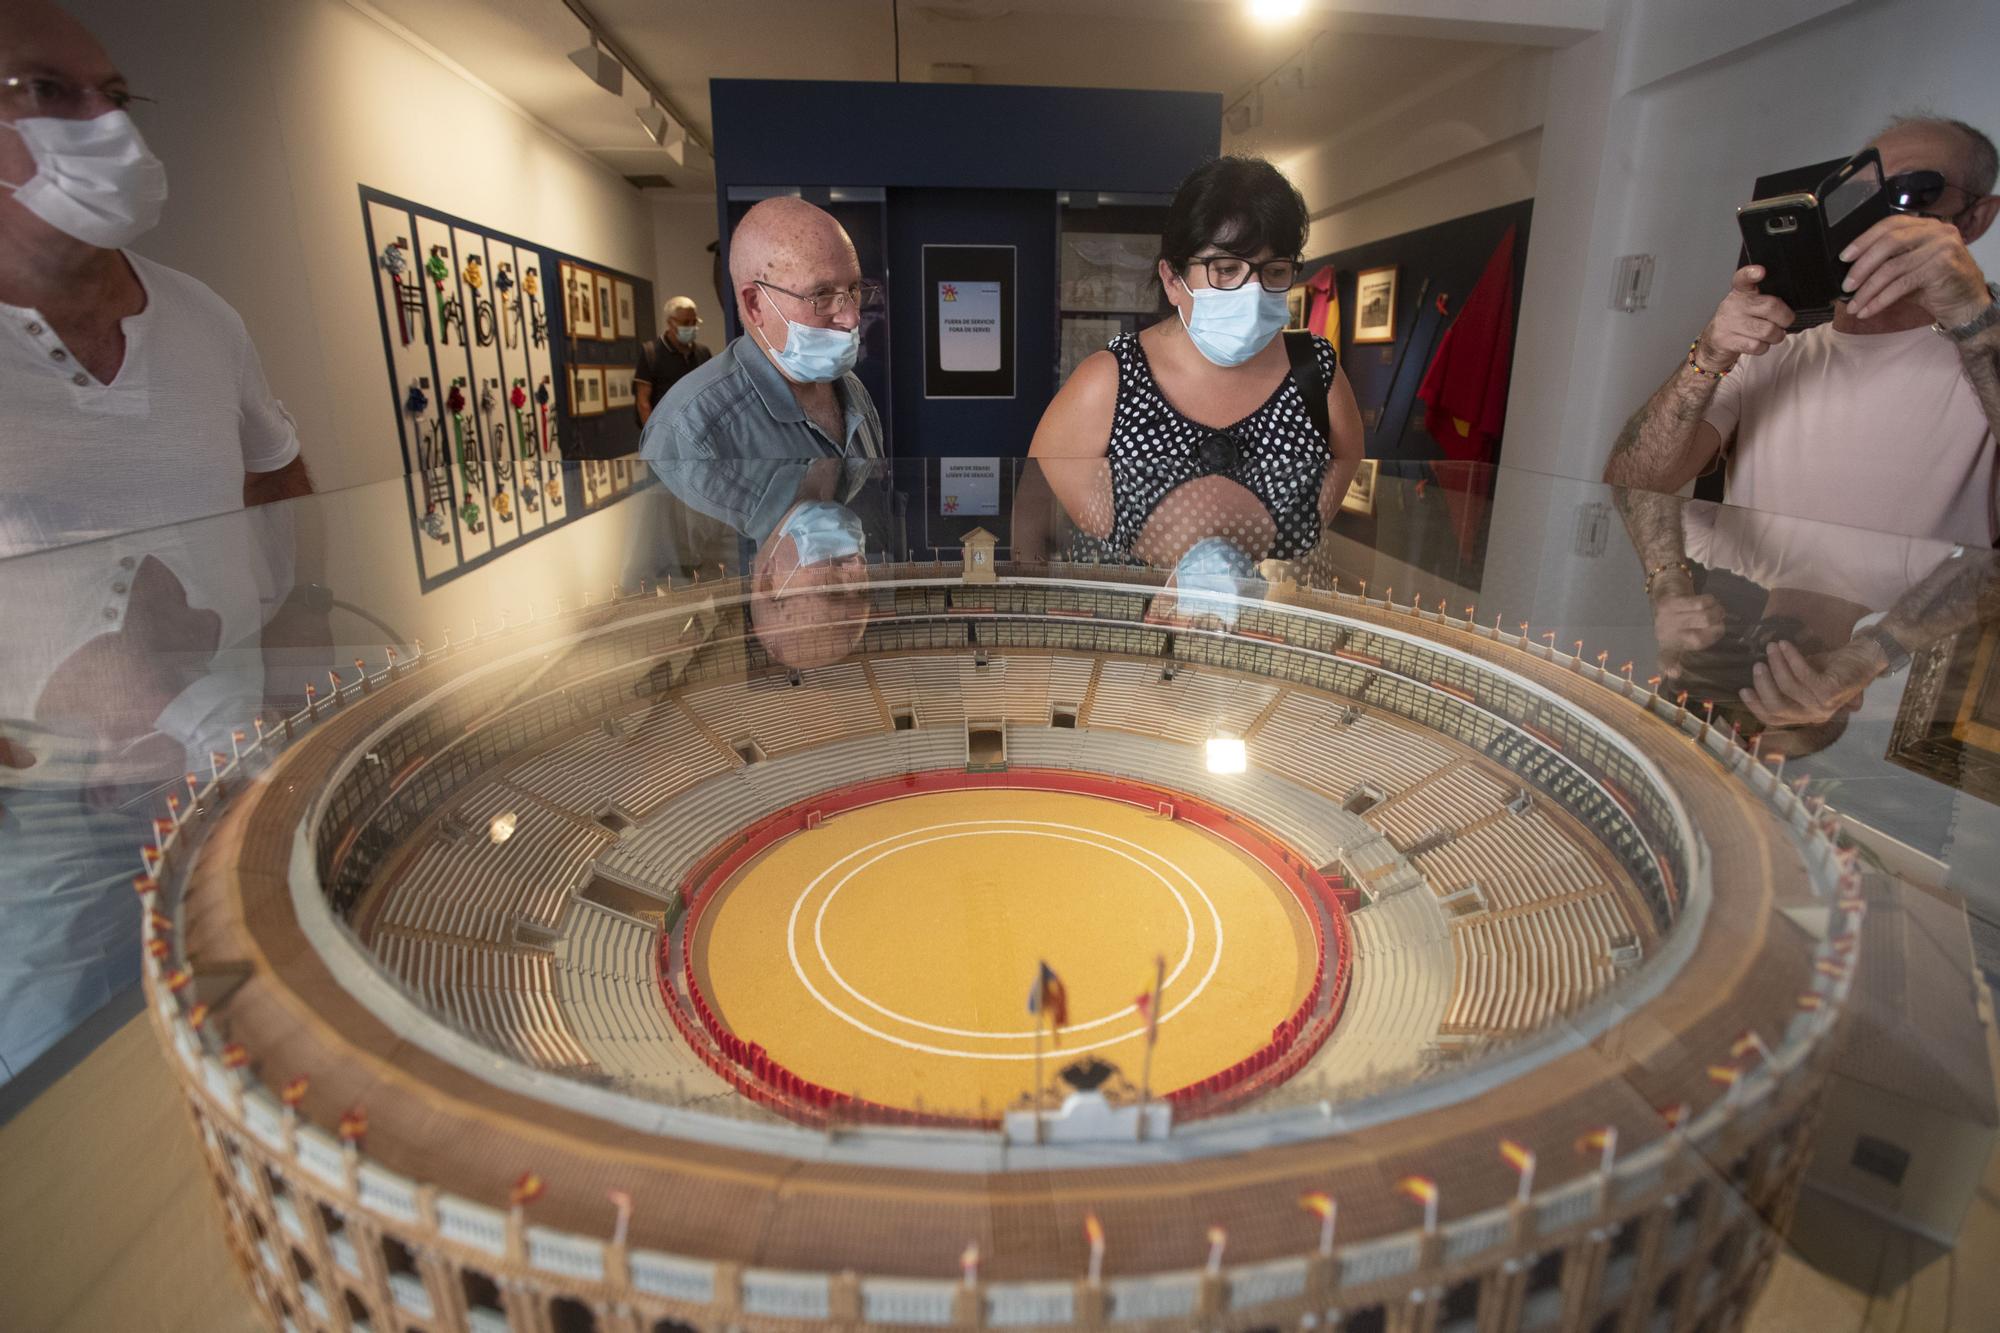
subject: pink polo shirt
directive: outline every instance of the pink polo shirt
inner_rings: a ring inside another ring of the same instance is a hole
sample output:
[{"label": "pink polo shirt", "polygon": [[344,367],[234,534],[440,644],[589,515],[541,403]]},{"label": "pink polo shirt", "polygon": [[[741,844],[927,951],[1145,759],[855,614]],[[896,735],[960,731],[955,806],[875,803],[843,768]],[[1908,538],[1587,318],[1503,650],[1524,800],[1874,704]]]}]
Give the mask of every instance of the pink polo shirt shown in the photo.
[{"label": "pink polo shirt", "polygon": [[1998,531],[1994,500],[1995,439],[1953,343],[1927,327],[1891,334],[1843,334],[1827,323],[1790,337],[1761,357],[1744,357],[1721,383],[1705,417],[1727,443],[1735,434],[1726,497],[1730,505],[1851,527],[1989,547]]}]

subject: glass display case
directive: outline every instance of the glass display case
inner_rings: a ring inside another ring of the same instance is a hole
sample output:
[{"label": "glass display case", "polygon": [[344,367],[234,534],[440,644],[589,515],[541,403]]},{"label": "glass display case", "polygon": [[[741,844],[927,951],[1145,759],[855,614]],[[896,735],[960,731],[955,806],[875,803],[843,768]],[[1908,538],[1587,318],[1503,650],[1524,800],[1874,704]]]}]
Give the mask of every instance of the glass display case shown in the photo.
[{"label": "glass display case", "polygon": [[137,1094],[185,1104],[196,1190],[265,1317],[293,1328],[752,1329],[1106,1325],[1244,1329],[1737,1328],[1787,1282],[1816,1213],[1843,1199],[1949,1237],[1979,1184],[1998,1117],[1969,921],[1994,916],[1993,554],[1501,469],[1487,511],[1468,516],[1448,488],[1384,477],[1299,560],[1152,569],[1079,541],[1044,479],[1009,461],[1012,508],[950,550],[911,549],[893,520],[928,483],[920,460],[847,469],[809,523],[660,565],[676,497],[656,481],[442,584],[424,577],[401,479],[0,562],[8,624],[0,781],[5,1057],[39,1110],[77,1093],[34,1059],[101,1060],[67,1030],[138,985],[158,1059]]}]

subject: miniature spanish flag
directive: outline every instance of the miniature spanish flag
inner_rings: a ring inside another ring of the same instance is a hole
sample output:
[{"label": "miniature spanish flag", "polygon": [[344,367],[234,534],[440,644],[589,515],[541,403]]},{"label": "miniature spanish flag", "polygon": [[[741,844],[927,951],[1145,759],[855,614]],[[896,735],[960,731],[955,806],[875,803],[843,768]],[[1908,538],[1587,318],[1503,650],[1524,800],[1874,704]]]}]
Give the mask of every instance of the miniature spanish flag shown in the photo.
[{"label": "miniature spanish flag", "polygon": [[1831,959],[1822,959],[1815,964],[1815,971],[1830,977],[1841,978],[1847,976],[1847,970],[1842,964]]},{"label": "miniature spanish flag", "polygon": [[1536,1165],[1536,1153],[1514,1140],[1503,1137],[1499,1146],[1501,1156],[1519,1174],[1519,1187],[1517,1199],[1524,1204],[1531,1194]]},{"label": "miniature spanish flag", "polygon": [[155,909],[149,909],[147,917],[148,922],[156,933],[171,933],[174,927],[171,919]]},{"label": "miniature spanish flag", "polygon": [[1742,1071],[1734,1065],[1710,1065],[1707,1070],[1707,1076],[1714,1082],[1729,1088],[1734,1088],[1740,1080]]},{"label": "miniature spanish flag", "polygon": [[1729,1052],[1732,1059],[1740,1059],[1749,1054],[1755,1053],[1762,1057],[1765,1053],[1765,1046],[1754,1030],[1747,1030],[1732,1043]]},{"label": "miniature spanish flag", "polygon": [[1690,1105],[1684,1102],[1667,1107],[1659,1108],[1660,1114],[1670,1131],[1679,1131],[1686,1122],[1690,1114]]},{"label": "miniature spanish flag", "polygon": [[210,1006],[205,1003],[197,1003],[188,1012],[188,1022],[191,1029],[198,1031],[206,1024],[210,1011]]},{"label": "miniature spanish flag", "polygon": [[369,1123],[367,1113],[363,1107],[356,1105],[343,1112],[337,1124],[337,1135],[345,1143],[358,1143],[368,1133]]},{"label": "miniature spanish flag", "polygon": [[1323,1220],[1333,1215],[1335,1204],[1333,1197],[1324,1192],[1315,1191],[1302,1194],[1299,1199],[1300,1207]]},{"label": "miniature spanish flag", "polygon": [[192,974],[186,967],[174,969],[162,980],[170,992],[177,993],[187,987],[192,981]]},{"label": "miniature spanish flag", "polygon": [[142,897],[154,893],[158,888],[158,880],[151,874],[135,875],[132,882],[135,891]]},{"label": "miniature spanish flag", "polygon": [[221,1052],[221,1062],[225,1068],[236,1069],[244,1067],[249,1061],[249,1055],[246,1048],[241,1044],[232,1042],[225,1045]]},{"label": "miniature spanish flag", "polygon": [[1396,1183],[1395,1190],[1422,1204],[1425,1210],[1424,1230],[1428,1232],[1436,1230],[1439,1193],[1436,1183],[1429,1178],[1414,1175],[1403,1178]]},{"label": "miniature spanish flag", "polygon": [[1093,1250],[1102,1249],[1105,1244],[1105,1233],[1102,1225],[1094,1212],[1088,1212],[1084,1220],[1084,1231],[1088,1244]]},{"label": "miniature spanish flag", "polygon": [[1579,1153],[1596,1151],[1600,1156],[1599,1171],[1606,1173],[1610,1171],[1615,1156],[1618,1133],[1615,1126],[1602,1126],[1580,1136],[1576,1143],[1576,1149]]},{"label": "miniature spanish flag", "polygon": [[1808,992],[1798,995],[1797,1006],[1801,1011],[1817,1011],[1823,1007],[1823,996],[1816,992]]},{"label": "miniature spanish flag", "polygon": [[1220,1273],[1222,1260],[1227,1241],[1227,1233],[1225,1228],[1213,1225],[1207,1228],[1207,1239],[1209,1247],[1206,1264],[1207,1272],[1212,1276]]},{"label": "miniature spanish flag", "polygon": [[960,1257],[960,1263],[963,1283],[969,1287],[977,1284],[980,1259],[979,1245],[974,1241],[967,1244]]},{"label": "miniature spanish flag", "polygon": [[155,959],[163,960],[168,957],[171,951],[171,947],[167,939],[156,937],[147,940],[146,951],[149,956]]},{"label": "miniature spanish flag", "polygon": [[510,1189],[509,1202],[512,1207],[520,1208],[539,1199],[545,1191],[545,1181],[535,1171],[526,1171],[517,1178]]},{"label": "miniature spanish flag", "polygon": [[302,1103],[310,1085],[309,1077],[298,1075],[287,1081],[280,1090],[280,1100],[287,1108],[296,1108]]}]

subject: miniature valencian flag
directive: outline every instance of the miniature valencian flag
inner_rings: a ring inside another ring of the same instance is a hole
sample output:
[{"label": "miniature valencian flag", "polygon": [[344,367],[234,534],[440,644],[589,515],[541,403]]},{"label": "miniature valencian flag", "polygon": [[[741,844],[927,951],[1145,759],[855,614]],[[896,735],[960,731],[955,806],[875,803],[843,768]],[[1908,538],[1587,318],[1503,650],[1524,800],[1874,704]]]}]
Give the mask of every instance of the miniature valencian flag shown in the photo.
[{"label": "miniature valencian flag", "polygon": [[533,1202],[541,1197],[545,1190],[545,1181],[535,1171],[526,1171],[519,1176],[510,1189],[509,1201],[511,1206],[518,1208]]},{"label": "miniature valencian flag", "polygon": [[1407,1176],[1396,1182],[1395,1190],[1422,1204],[1425,1210],[1424,1230],[1428,1232],[1436,1230],[1439,1193],[1435,1180],[1420,1176]]}]

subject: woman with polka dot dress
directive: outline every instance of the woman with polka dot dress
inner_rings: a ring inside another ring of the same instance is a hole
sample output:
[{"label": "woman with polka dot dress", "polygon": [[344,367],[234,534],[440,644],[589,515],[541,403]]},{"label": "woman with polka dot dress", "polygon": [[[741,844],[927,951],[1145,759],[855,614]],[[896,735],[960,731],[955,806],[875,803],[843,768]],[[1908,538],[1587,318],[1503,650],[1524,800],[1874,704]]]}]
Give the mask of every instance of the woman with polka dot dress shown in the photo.
[{"label": "woman with polka dot dress", "polygon": [[1263,558],[1297,559],[1312,549],[1340,502],[1364,454],[1359,410],[1332,343],[1304,335],[1278,336],[1287,321],[1286,294],[1298,277],[1309,217],[1299,191],[1268,161],[1230,156],[1205,164],[1182,182],[1169,210],[1156,269],[1172,315],[1135,334],[1123,334],[1081,363],[1046,410],[1029,452],[1072,524],[1114,556],[1178,570],[1245,575]]}]

